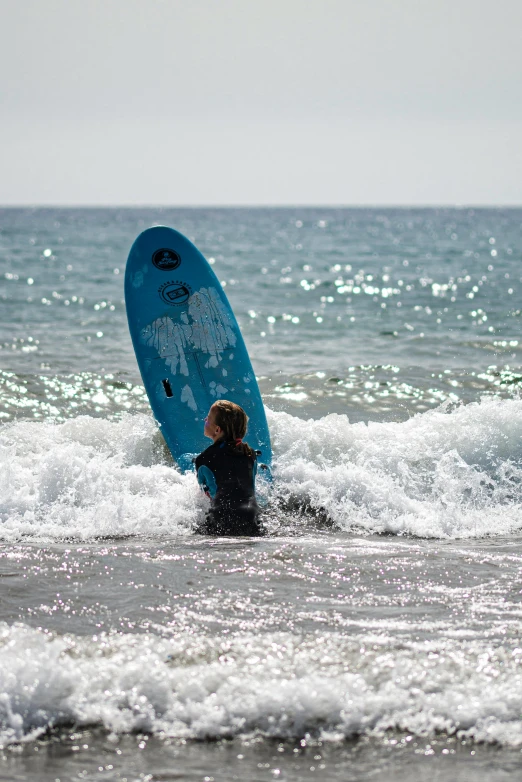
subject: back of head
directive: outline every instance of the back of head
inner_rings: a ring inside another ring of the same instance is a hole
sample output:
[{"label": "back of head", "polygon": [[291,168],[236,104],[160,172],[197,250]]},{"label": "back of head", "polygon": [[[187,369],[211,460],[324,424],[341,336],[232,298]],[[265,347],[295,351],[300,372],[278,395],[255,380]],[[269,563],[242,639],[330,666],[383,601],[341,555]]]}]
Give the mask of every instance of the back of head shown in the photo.
[{"label": "back of head", "polygon": [[246,434],[248,422],[248,418],[244,410],[239,405],[227,400],[220,399],[212,405],[212,409],[216,425],[222,429],[223,433],[223,438],[232,449],[238,453],[244,453],[249,455],[255,457],[255,453],[247,443],[243,443],[242,439]]}]

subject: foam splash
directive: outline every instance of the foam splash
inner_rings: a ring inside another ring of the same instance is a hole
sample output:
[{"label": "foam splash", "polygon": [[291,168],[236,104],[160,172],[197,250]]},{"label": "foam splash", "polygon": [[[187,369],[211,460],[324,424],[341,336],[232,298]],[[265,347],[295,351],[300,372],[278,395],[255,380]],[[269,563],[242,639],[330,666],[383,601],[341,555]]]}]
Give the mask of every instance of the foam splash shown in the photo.
[{"label": "foam splash", "polygon": [[271,413],[269,420],[276,457],[274,472],[279,498],[292,498],[313,511],[324,513],[340,529],[362,529],[375,533],[405,533],[428,537],[480,537],[487,534],[506,534],[522,529],[522,401],[485,398],[480,402],[454,408],[444,407],[414,417],[403,423],[350,424],[346,416],[333,414],[316,421],[300,421],[284,413]]},{"label": "foam splash", "polygon": [[65,726],[98,726],[112,733],[143,732],[184,739],[211,739],[258,736],[293,740],[309,735],[325,741],[364,735],[380,736],[388,729],[428,737],[441,733],[509,746],[522,746],[522,676],[520,669],[522,650],[508,643],[494,650],[481,641],[442,640],[417,643],[382,636],[349,638],[332,635],[296,637],[284,633],[232,638],[182,635],[167,639],[152,635],[55,636],[20,624],[10,627],[4,624],[0,626],[0,676],[0,744],[31,740],[47,731]]},{"label": "foam splash", "polygon": [[[451,409],[443,407],[417,416],[403,423],[351,424],[346,416],[333,414],[314,422],[267,410],[274,450],[274,480],[271,532],[285,531],[289,524],[314,524],[314,515],[323,514],[337,529],[446,538],[509,534],[522,528],[522,401],[486,398],[479,402]],[[167,463],[155,423],[149,415],[125,415],[118,421],[81,416],[58,423],[26,421],[8,423],[0,429],[0,537],[5,540],[74,538],[85,541],[102,536],[189,534],[205,511],[207,501],[199,491],[193,473],[181,474]],[[297,505],[310,511],[296,519],[289,509]]]},{"label": "foam splash", "polygon": [[198,491],[194,475],[183,475],[162,461],[157,438],[157,428],[152,418],[144,415],[127,416],[117,422],[83,416],[58,424],[31,422],[12,423],[2,429],[0,441],[0,534],[5,541],[31,537],[54,539],[73,538],[84,540],[105,536],[112,537],[145,534],[187,534],[203,511],[204,500]]}]

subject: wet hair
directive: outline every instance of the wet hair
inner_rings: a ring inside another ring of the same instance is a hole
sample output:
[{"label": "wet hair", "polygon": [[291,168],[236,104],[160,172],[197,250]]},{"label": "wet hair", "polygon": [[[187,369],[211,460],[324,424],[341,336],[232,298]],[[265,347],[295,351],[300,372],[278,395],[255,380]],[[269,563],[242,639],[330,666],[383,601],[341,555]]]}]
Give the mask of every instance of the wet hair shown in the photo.
[{"label": "wet hair", "polygon": [[223,438],[232,449],[238,453],[243,453],[254,458],[256,457],[255,451],[245,442],[236,443],[241,440],[247,432],[248,418],[244,410],[239,405],[227,400],[220,399],[213,403],[211,409],[214,414],[215,423],[223,430]]}]

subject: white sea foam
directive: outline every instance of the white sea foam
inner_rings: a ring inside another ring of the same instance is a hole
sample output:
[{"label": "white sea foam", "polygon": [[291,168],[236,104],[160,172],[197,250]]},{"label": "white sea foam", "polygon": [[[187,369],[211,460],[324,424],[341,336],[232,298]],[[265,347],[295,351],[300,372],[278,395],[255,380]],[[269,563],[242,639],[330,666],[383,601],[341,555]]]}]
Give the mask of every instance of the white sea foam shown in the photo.
[{"label": "white sea foam", "polygon": [[[428,412],[401,423],[351,424],[345,415],[329,415],[315,422],[268,411],[274,450],[274,532],[296,504],[326,515],[339,529],[448,538],[510,533],[522,529],[522,400],[487,399],[465,406]],[[192,473],[181,475],[158,455],[158,431],[150,416],[139,414],[116,421],[83,416],[58,424],[22,421],[5,425],[0,431],[0,535],[4,540],[76,538],[86,540],[101,536],[189,534],[207,506]]]},{"label": "white sea foam", "polygon": [[31,537],[55,539],[69,537],[85,540],[103,536],[187,533],[201,514],[205,501],[198,490],[193,475],[183,475],[158,460],[157,429],[152,419],[144,415],[128,416],[118,422],[83,416],[58,424],[27,422],[9,424],[2,429],[0,440],[0,533],[5,541]]},{"label": "white sea foam", "polygon": [[332,635],[296,637],[284,633],[232,638],[185,635],[167,639],[152,635],[55,636],[20,624],[9,627],[0,624],[0,744],[36,738],[38,734],[61,725],[98,726],[117,734],[139,730],[188,740],[258,735],[288,739],[300,738],[308,734],[327,741],[367,734],[379,735],[390,729],[428,737],[440,732],[508,746],[522,746],[522,699],[521,648],[502,647],[493,650],[484,643],[443,640],[414,643],[382,636],[349,638]]},{"label": "white sea foam", "polygon": [[269,420],[276,457],[274,471],[279,498],[292,497],[314,510],[323,512],[342,529],[362,528],[372,532],[406,533],[430,537],[478,537],[488,534],[505,534],[522,529],[522,401],[486,398],[479,402],[449,410],[443,407],[414,417],[403,423],[350,424],[346,416],[333,414],[316,421],[301,421],[284,413],[271,413]]}]

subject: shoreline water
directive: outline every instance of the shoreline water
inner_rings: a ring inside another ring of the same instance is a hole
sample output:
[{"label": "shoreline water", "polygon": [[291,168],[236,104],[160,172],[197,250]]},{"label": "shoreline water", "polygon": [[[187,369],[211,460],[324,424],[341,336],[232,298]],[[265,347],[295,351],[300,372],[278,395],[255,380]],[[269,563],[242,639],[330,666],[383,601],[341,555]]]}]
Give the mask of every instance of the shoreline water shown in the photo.
[{"label": "shoreline water", "polygon": [[88,731],[76,732],[55,736],[30,746],[4,752],[1,759],[0,778],[10,782],[54,782],[58,779],[113,780],[120,782],[171,782],[182,779],[191,782],[226,782],[249,779],[253,782],[266,782],[276,779],[291,782],[312,782],[318,779],[333,782],[341,778],[356,782],[372,779],[381,782],[417,782],[419,776],[427,774],[438,780],[450,779],[454,782],[467,782],[472,778],[479,778],[483,782],[501,782],[518,777],[522,763],[519,750],[507,751],[491,746],[456,741],[443,735],[427,740],[391,735],[384,741],[356,741],[332,746],[311,742],[303,747],[300,742],[295,744],[275,741],[268,745],[255,742],[226,742],[189,744],[158,739],[142,734],[115,739],[110,734],[105,736]]},{"label": "shoreline water", "polygon": [[[13,779],[260,779],[413,779],[426,772],[441,780],[518,778],[522,766],[520,565],[522,561],[522,417],[519,319],[522,209],[402,210],[385,209],[131,210],[0,210],[0,255],[4,317],[0,329],[0,482],[1,683],[0,730],[7,744],[0,762],[0,778]],[[191,531],[205,507],[193,476],[176,472],[152,417],[138,375],[126,326],[122,292],[124,258],[134,236],[153,220],[180,227],[212,258],[242,326],[267,406],[275,454],[275,493],[269,512],[270,537],[261,541],[195,539]]]}]

